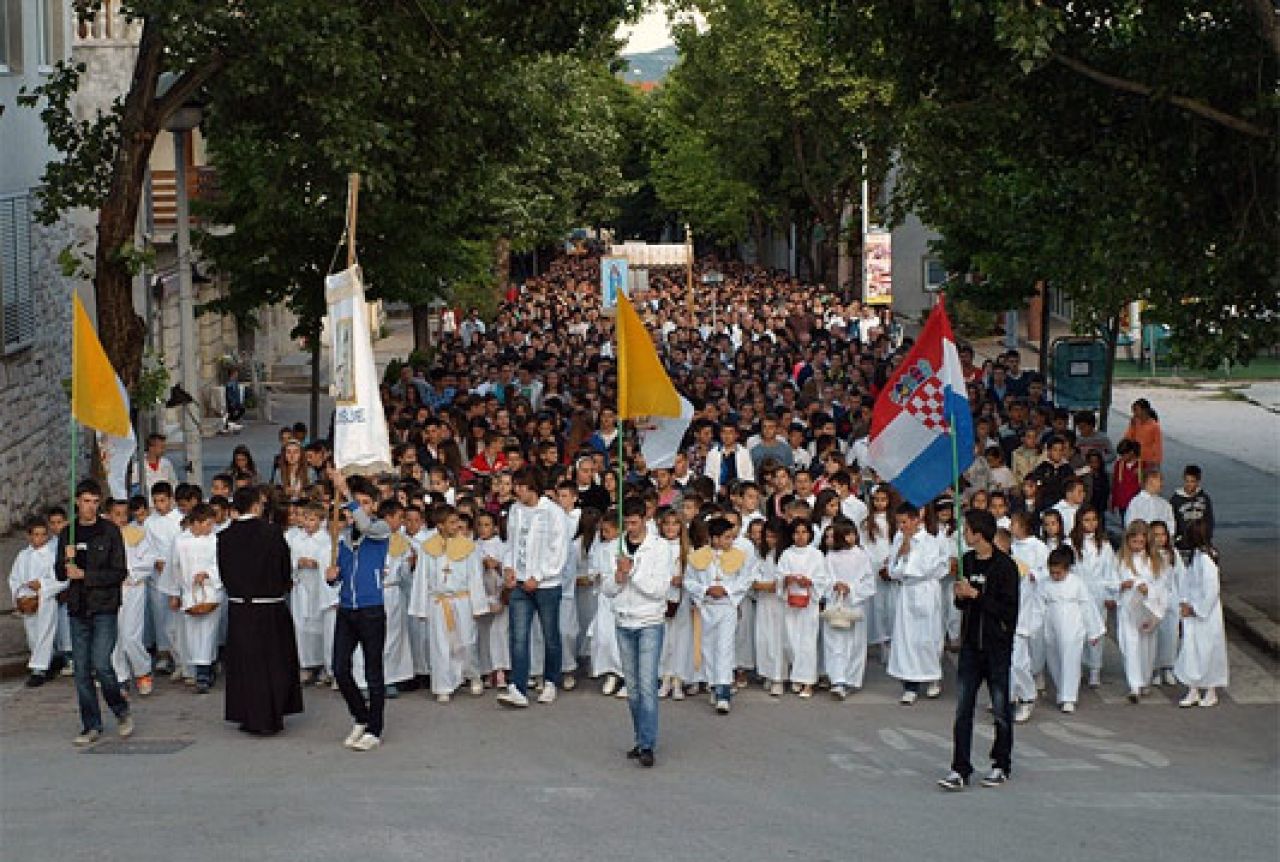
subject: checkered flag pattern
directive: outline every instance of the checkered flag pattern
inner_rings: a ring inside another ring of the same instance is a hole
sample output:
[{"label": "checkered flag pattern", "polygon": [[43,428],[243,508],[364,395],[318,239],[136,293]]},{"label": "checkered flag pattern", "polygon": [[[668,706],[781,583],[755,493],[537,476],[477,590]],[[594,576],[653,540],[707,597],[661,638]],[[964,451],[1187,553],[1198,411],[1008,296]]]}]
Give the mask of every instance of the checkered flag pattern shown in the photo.
[{"label": "checkered flag pattern", "polygon": [[936,376],[930,378],[916,388],[905,405],[905,409],[910,413],[928,429],[937,432],[946,432],[947,426],[944,410],[945,400],[944,386]]}]

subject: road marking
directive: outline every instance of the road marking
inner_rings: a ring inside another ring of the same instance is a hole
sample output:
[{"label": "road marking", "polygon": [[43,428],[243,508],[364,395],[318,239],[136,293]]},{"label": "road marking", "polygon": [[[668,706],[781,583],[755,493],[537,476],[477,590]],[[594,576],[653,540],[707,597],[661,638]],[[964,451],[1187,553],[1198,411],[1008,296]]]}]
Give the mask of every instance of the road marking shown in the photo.
[{"label": "road marking", "polygon": [[1107,729],[1079,722],[1047,722],[1037,726],[1042,733],[1058,741],[1095,752],[1098,759],[1119,765],[1141,768],[1153,767],[1161,769],[1170,765],[1169,759],[1158,751],[1132,742],[1112,740],[1116,733]]},{"label": "road marking", "polygon": [[1217,810],[1237,812],[1243,809],[1272,813],[1280,806],[1280,796],[1261,794],[1242,794],[1131,792],[1122,793],[1089,791],[1085,793],[1050,793],[1042,795],[1041,799],[1053,806],[1114,810],[1120,809],[1162,811],[1174,808],[1183,808],[1197,812]]},{"label": "road marking", "polygon": [[905,752],[914,750],[913,744],[906,739],[903,734],[890,728],[881,728],[879,731],[879,736],[884,743],[894,749],[900,751]]}]

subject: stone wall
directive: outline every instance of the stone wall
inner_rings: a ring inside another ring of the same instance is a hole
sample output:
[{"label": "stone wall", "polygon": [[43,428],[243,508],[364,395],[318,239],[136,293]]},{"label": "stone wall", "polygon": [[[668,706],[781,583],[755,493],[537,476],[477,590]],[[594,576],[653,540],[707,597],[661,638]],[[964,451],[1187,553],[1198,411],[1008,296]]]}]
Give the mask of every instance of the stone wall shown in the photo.
[{"label": "stone wall", "polygon": [[[62,382],[70,377],[71,295],[79,282],[63,277],[56,257],[73,236],[70,224],[65,219],[50,228],[32,224],[33,287],[38,313],[34,345],[0,360],[0,402],[5,406],[0,428],[0,534],[20,527],[24,517],[55,502],[65,505],[69,496],[69,400]],[[88,454],[82,456],[80,467],[87,470]],[[82,434],[80,443],[85,446],[90,438]]]}]

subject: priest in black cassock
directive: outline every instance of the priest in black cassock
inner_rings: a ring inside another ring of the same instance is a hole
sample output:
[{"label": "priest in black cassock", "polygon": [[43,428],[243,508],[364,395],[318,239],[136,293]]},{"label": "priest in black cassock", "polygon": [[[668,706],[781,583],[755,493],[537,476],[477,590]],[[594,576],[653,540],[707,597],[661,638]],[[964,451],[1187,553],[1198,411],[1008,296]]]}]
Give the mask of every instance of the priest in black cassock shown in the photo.
[{"label": "priest in black cassock", "polygon": [[264,736],[283,730],[283,716],[303,712],[300,670],[294,628],[286,597],[292,585],[290,552],[281,530],[260,518],[261,505],[256,488],[241,488],[234,493],[235,520],[218,535],[217,552],[219,573],[228,595],[229,615],[225,652],[226,720],[237,722],[243,731]]}]

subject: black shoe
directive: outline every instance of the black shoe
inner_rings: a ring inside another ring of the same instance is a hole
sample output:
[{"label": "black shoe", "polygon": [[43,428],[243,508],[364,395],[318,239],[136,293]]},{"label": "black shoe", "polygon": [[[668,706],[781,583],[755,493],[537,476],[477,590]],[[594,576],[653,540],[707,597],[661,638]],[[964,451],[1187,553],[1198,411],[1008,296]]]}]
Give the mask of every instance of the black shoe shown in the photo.
[{"label": "black shoe", "polygon": [[62,670],[66,667],[68,663],[66,659],[59,655],[55,655],[51,660],[50,666],[45,675],[47,679],[51,679],[59,675]]},{"label": "black shoe", "polygon": [[655,760],[653,751],[649,749],[640,750],[638,757],[640,766],[646,768],[650,768],[654,766]]},{"label": "black shoe", "polygon": [[41,686],[50,680],[45,671],[31,673],[25,683],[26,688],[36,688]]},{"label": "black shoe", "polygon": [[210,684],[202,681],[198,681],[195,688],[196,693],[201,695],[210,694]]},{"label": "black shoe", "polygon": [[395,684],[389,684],[385,686],[384,695],[386,699],[397,699],[399,695],[399,690]]},{"label": "black shoe", "polygon": [[641,751],[638,747],[634,747],[626,752],[627,759],[639,759],[641,755]]}]

